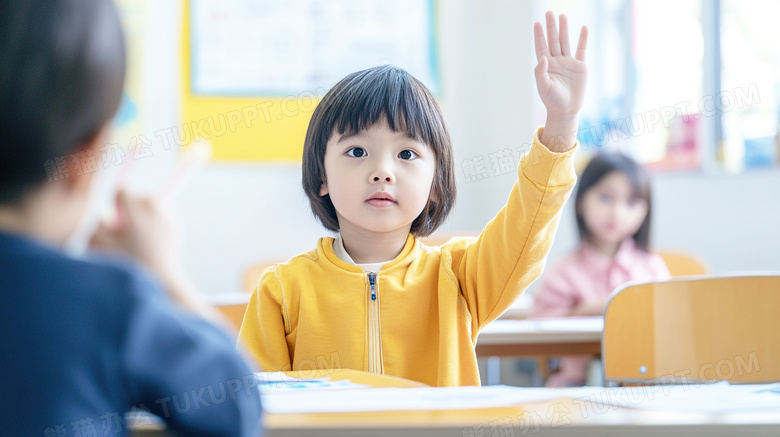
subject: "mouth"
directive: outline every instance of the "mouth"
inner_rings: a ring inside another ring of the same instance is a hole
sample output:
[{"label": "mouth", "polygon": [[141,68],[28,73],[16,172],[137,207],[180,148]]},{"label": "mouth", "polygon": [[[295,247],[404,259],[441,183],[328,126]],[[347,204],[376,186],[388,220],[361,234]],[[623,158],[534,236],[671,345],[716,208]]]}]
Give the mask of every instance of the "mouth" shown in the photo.
[{"label": "mouth", "polygon": [[384,192],[377,192],[365,201],[372,206],[379,207],[387,207],[395,205],[397,203],[393,197],[389,194]]}]

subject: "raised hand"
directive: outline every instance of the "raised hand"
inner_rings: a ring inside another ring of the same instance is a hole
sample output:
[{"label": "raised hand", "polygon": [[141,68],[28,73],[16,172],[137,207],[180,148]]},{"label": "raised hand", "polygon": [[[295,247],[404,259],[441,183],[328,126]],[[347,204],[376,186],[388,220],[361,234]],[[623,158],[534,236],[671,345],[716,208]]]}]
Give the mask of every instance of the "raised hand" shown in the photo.
[{"label": "raised hand", "polygon": [[548,11],[546,15],[547,38],[542,24],[537,21],[534,25],[534,34],[535,50],[538,63],[535,69],[535,74],[538,93],[547,110],[547,121],[540,141],[553,151],[564,151],[573,147],[576,135],[578,114],[583,104],[587,73],[587,69],[584,61],[588,34],[587,28],[582,26],[576,52],[572,57],[569,39],[567,18],[564,14],[559,17],[560,31],[553,13]]}]

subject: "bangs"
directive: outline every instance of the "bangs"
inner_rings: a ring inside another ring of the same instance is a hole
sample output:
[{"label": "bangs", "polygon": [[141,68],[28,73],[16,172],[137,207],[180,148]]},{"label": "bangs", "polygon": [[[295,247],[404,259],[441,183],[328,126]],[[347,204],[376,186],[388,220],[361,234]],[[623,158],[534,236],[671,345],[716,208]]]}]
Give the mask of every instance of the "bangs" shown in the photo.
[{"label": "bangs", "polygon": [[650,201],[650,183],[648,174],[643,171],[637,171],[633,168],[627,168],[618,168],[614,171],[618,171],[624,174],[629,180],[631,184],[633,198],[638,199],[642,199],[646,201]]},{"label": "bangs", "polygon": [[438,105],[425,87],[416,79],[403,70],[392,66],[385,66],[359,72],[345,78],[343,89],[349,91],[334,96],[335,104],[330,127],[342,135],[353,135],[370,128],[377,124],[386,122],[389,128],[394,132],[400,132],[411,138],[436,149],[436,145],[442,142],[441,134],[444,124]]}]

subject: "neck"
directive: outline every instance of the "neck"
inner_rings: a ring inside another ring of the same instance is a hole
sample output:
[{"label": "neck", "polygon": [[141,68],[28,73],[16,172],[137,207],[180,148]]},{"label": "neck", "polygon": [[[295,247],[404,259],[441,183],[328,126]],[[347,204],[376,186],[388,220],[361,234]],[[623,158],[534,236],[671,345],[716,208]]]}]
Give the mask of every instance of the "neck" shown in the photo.
[{"label": "neck", "polygon": [[615,243],[596,240],[590,241],[590,245],[598,252],[610,258],[614,258],[616,255],[620,247],[621,242]]},{"label": "neck", "polygon": [[401,253],[408,237],[410,227],[406,227],[401,229],[389,232],[381,233],[372,232],[356,228],[348,224],[340,226],[340,234],[346,250],[349,255],[355,263],[360,264],[385,262],[395,258]]},{"label": "neck", "polygon": [[56,246],[60,246],[66,242],[69,234],[68,224],[73,221],[73,209],[57,200],[57,188],[53,186],[38,190],[17,204],[9,205],[0,204],[0,231],[24,236],[49,243]]}]

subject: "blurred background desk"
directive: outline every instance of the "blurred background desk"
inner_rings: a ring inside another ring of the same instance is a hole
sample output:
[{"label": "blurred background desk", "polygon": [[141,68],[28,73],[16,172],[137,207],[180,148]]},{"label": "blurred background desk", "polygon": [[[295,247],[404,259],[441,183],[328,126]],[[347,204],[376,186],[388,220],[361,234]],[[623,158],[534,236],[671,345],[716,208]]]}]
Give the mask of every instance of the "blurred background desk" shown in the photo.
[{"label": "blurred background desk", "polygon": [[604,325],[602,317],[567,317],[535,320],[509,320],[499,319],[488,324],[481,332],[477,340],[476,352],[478,357],[506,357],[554,355],[599,354],[601,350],[601,339]]},{"label": "blurred background desk", "polygon": [[509,384],[524,385],[540,385],[551,373],[548,367],[548,358],[572,355],[599,355],[601,351],[601,342],[604,324],[602,317],[565,317],[534,320],[517,320],[499,319],[490,323],[481,331],[477,341],[476,352],[478,358],[486,359],[482,384],[493,385],[502,383],[501,372],[501,357],[531,357],[536,359],[536,369],[541,380],[530,382],[509,382]]}]

